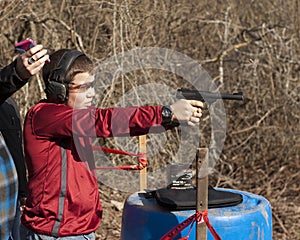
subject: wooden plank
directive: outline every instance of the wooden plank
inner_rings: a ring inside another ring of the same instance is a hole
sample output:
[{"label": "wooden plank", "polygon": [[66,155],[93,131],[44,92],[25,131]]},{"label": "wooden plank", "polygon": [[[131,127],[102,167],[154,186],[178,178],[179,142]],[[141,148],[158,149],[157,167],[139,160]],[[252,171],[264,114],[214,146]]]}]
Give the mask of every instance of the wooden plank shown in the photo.
[{"label": "wooden plank", "polygon": [[[140,191],[145,190],[143,189],[147,189],[147,168],[143,168],[145,169],[140,170]],[[139,152],[142,153],[146,153],[146,135],[143,135],[139,136]]]},{"label": "wooden plank", "polygon": [[[202,212],[208,208],[208,148],[198,148],[197,152],[196,161],[196,184],[197,190],[196,203],[196,207],[197,211]],[[202,223],[201,224],[197,224],[196,229],[196,240],[206,240],[207,238],[207,231],[206,224]]]}]

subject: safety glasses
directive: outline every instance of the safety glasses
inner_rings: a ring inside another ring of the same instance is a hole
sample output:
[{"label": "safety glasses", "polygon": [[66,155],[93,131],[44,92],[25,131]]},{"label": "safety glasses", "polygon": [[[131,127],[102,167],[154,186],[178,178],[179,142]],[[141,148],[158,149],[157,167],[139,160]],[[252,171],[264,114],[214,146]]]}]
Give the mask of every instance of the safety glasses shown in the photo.
[{"label": "safety glasses", "polygon": [[82,84],[78,84],[72,83],[72,82],[68,84],[69,86],[69,92],[77,93],[81,93],[85,92],[91,88],[94,88],[95,84],[95,81],[91,81],[93,82],[90,82]]}]

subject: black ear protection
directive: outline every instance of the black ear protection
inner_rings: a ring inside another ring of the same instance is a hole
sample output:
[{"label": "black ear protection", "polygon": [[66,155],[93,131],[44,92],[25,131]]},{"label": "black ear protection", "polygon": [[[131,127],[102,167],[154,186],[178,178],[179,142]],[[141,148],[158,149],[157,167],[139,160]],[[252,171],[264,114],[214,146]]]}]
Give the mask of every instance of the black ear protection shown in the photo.
[{"label": "black ear protection", "polygon": [[45,91],[47,98],[50,102],[57,103],[64,103],[68,98],[68,85],[65,81],[66,76],[71,66],[75,59],[76,59],[80,56],[85,54],[77,50],[71,50],[66,52],[65,52],[60,59],[55,69],[51,71],[49,75],[48,82]]}]

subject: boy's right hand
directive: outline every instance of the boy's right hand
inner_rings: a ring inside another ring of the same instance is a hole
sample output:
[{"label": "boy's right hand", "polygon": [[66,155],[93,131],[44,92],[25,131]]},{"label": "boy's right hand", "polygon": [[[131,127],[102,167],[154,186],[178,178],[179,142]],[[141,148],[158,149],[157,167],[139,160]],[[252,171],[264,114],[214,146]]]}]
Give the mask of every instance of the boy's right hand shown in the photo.
[{"label": "boy's right hand", "polygon": [[206,104],[200,101],[194,100],[189,100],[181,99],[170,106],[173,112],[172,122],[182,122],[186,123],[191,126],[194,126],[200,122],[200,119],[202,115],[202,110],[206,108]]}]

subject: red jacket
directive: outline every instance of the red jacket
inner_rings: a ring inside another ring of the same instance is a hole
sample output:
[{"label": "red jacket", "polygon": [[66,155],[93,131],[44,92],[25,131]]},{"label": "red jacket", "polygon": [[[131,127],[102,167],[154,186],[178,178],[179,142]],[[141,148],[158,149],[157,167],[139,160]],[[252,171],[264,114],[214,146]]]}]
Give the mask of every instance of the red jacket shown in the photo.
[{"label": "red jacket", "polygon": [[91,108],[82,110],[76,110],[65,105],[41,102],[28,111],[24,124],[24,139],[25,155],[28,172],[28,196],[25,210],[21,222],[28,228],[38,233],[53,236],[65,236],[87,234],[95,231],[100,224],[102,209],[99,196],[97,179],[89,169],[87,160],[91,160],[90,146],[84,146],[82,139],[88,139],[92,136],[106,137],[147,134],[151,127],[151,132],[165,130],[161,126],[161,106],[155,106],[106,109]]}]

